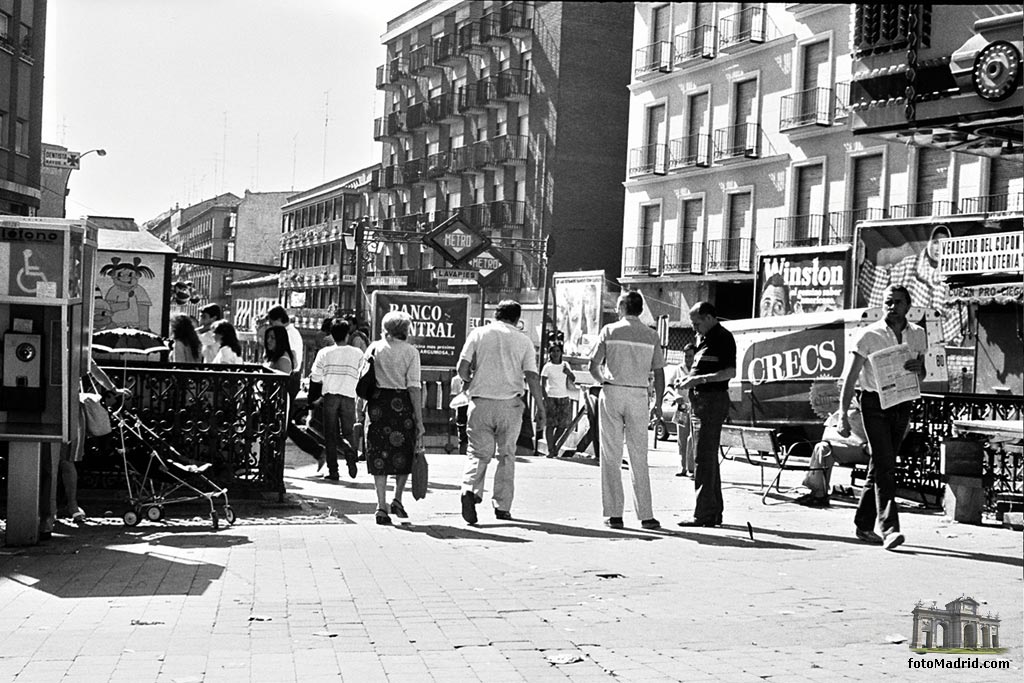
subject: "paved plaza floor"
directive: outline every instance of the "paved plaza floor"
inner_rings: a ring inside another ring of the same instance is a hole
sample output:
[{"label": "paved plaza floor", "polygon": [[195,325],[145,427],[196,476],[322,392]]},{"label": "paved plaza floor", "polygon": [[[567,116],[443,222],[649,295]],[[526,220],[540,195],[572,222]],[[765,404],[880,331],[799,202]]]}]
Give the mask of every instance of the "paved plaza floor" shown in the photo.
[{"label": "paved plaza floor", "polygon": [[[359,477],[331,484],[317,478],[312,460],[290,449],[286,474],[290,507],[240,505],[237,525],[216,531],[188,510],[167,509],[168,520],[125,529],[116,510],[87,509],[95,520],[83,528],[60,524],[54,538],[32,548],[0,548],[0,681],[388,681],[782,681],[893,680],[1020,681],[1022,673],[1022,534],[995,525],[965,526],[911,504],[902,509],[906,545],[892,553],[853,538],[853,499],[837,498],[829,509],[807,509],[778,498],[761,505],[758,469],[739,463],[724,463],[725,527],[687,530],[675,525],[693,512],[693,481],[678,477],[674,441],[650,453],[654,507],[664,531],[642,531],[627,492],[626,529],[613,531],[602,525],[598,466],[591,459],[518,458],[513,522],[495,520],[486,496],[476,528],[465,525],[458,511],[462,455],[430,454],[431,492],[422,502],[406,496],[407,524],[376,526],[373,486],[361,463]],[[909,648],[916,602],[946,604],[964,594],[1000,618],[1001,655],[913,654]],[[784,483],[799,484],[800,473],[787,473]],[[987,668],[1004,661],[1010,669]]]}]

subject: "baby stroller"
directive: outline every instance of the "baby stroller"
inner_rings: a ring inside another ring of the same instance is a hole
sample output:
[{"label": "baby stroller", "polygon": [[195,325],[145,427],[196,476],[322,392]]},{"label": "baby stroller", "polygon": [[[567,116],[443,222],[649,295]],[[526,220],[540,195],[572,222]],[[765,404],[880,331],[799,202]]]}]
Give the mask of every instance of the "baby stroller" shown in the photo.
[{"label": "baby stroller", "polygon": [[119,442],[117,449],[123,457],[128,496],[128,508],[121,517],[127,526],[136,526],[144,516],[151,521],[159,521],[163,518],[165,505],[202,500],[208,501],[210,508],[210,519],[214,529],[218,529],[220,517],[215,507],[215,499],[222,499],[222,517],[229,525],[234,523],[236,516],[229,503],[226,489],[215,484],[204,474],[211,464],[193,464],[124,405],[109,411]]}]

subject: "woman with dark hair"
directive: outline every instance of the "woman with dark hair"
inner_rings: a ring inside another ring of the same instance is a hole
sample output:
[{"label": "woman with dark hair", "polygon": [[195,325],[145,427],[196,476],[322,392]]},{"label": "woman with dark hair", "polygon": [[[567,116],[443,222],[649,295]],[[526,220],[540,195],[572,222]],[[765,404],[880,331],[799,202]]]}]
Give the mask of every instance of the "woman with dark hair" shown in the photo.
[{"label": "woman with dark hair", "polygon": [[264,339],[266,366],[271,369],[284,373],[290,377],[294,367],[294,357],[290,347],[287,331],[283,327],[271,326],[266,329]]},{"label": "woman with dark hair", "polygon": [[202,363],[201,346],[200,340],[190,316],[186,314],[178,314],[172,318],[170,328],[173,345],[170,357],[171,362],[197,364]]},{"label": "woman with dark hair", "polygon": [[211,363],[216,364],[242,364],[242,359],[240,358],[241,348],[234,326],[226,320],[218,320],[211,329],[218,349]]},{"label": "woman with dark hair", "polygon": [[[414,453],[421,448],[424,425],[422,415],[420,353],[407,339],[411,326],[411,318],[406,312],[392,311],[385,315],[382,322],[383,338],[370,345],[365,354],[363,362],[373,358],[377,388],[367,405],[368,428],[366,434],[365,452],[368,473],[373,474],[378,503],[375,523],[383,525],[392,524],[388,511],[400,518],[408,518],[401,499],[408,477],[411,472]],[[387,475],[395,476],[396,481],[394,498],[389,507],[386,499]]]}]

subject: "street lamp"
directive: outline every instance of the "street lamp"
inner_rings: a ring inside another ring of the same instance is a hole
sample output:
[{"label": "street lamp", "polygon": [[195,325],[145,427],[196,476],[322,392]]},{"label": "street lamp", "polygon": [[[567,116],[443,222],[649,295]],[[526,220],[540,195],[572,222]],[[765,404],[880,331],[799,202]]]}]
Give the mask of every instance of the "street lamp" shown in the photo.
[{"label": "street lamp", "polygon": [[362,323],[363,303],[363,284],[364,274],[363,251],[366,230],[370,225],[370,217],[364,215],[358,222],[352,223],[351,228],[352,232],[343,236],[346,250],[355,251],[355,296],[354,307],[357,322]]}]

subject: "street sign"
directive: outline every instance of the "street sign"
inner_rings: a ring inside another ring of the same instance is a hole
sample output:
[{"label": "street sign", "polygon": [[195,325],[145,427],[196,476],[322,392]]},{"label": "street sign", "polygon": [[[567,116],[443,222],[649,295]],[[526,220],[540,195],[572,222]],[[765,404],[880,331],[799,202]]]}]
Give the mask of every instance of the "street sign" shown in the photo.
[{"label": "street sign", "polygon": [[54,149],[44,149],[43,162],[43,166],[53,168],[76,169],[80,168],[79,162],[80,154],[77,152],[72,152],[68,150]]},{"label": "street sign", "polygon": [[475,270],[458,269],[450,268],[434,268],[432,272],[435,280],[445,279],[452,280],[472,280],[476,282],[479,272]]},{"label": "street sign", "polygon": [[408,276],[404,275],[398,276],[390,275],[386,275],[382,276],[371,276],[366,279],[367,286],[401,287],[408,286]]},{"label": "street sign", "polygon": [[477,278],[479,286],[487,286],[501,276],[511,265],[511,260],[500,250],[494,247],[489,247],[474,257],[467,265],[478,273]]},{"label": "street sign", "polygon": [[423,237],[423,242],[442,255],[444,259],[454,266],[462,266],[471,258],[490,246],[490,239],[478,229],[469,225],[463,221],[458,214],[444,221]]}]

